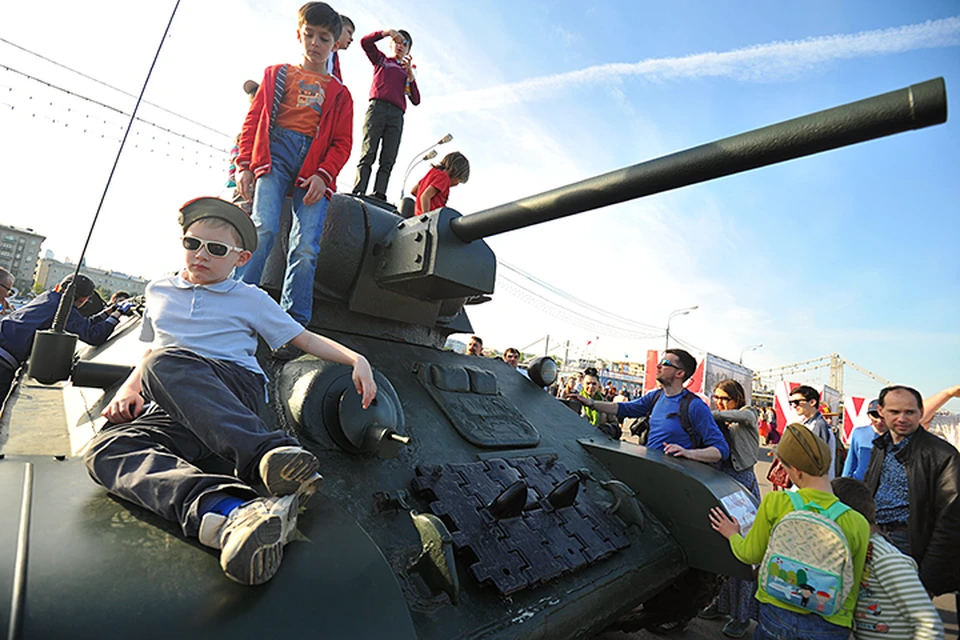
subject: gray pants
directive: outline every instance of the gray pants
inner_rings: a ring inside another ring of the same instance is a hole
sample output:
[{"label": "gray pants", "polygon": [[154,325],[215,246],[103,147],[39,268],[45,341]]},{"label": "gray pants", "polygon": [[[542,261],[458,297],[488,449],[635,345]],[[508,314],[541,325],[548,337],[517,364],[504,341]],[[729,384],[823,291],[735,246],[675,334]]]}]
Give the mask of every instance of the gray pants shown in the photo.
[{"label": "gray pants", "polygon": [[365,195],[377,151],[382,141],[382,145],[374,188],[374,194],[385,197],[391,172],[396,160],[402,134],[404,111],[392,103],[372,98],[366,112],[363,131],[362,154],[358,164],[355,183],[352,193],[359,195]]},{"label": "gray pants", "polygon": [[[196,536],[204,509],[227,494],[246,500],[258,495],[251,486],[260,483],[258,464],[264,454],[275,447],[299,444],[283,431],[270,431],[258,415],[263,407],[264,390],[262,377],[233,363],[205,358],[185,349],[170,348],[156,351],[148,357],[142,370],[143,396],[155,403],[132,422],[104,427],[93,440],[84,459],[90,476],[111,493],[180,524],[186,536]],[[204,468],[233,466],[233,475],[209,471]]]}]

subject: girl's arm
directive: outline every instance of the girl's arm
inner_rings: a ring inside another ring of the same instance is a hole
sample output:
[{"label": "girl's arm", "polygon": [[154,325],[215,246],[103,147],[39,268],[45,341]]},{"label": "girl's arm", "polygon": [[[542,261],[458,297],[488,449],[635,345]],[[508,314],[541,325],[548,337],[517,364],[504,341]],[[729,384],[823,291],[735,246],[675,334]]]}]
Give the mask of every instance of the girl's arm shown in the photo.
[{"label": "girl's arm", "polygon": [[423,213],[426,213],[431,210],[430,203],[433,197],[440,192],[432,185],[430,185],[423,189],[417,196],[420,204],[420,208]]}]

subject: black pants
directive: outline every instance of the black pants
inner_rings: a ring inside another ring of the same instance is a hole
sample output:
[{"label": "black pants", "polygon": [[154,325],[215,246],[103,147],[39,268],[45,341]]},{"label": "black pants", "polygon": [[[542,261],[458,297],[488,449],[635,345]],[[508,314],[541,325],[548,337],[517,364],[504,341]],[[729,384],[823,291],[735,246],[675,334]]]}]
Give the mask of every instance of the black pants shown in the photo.
[{"label": "black pants", "polygon": [[404,111],[392,103],[372,98],[366,112],[363,130],[364,134],[353,193],[359,195],[365,195],[378,148],[382,142],[378,167],[374,188],[374,194],[385,197],[391,172],[395,163],[402,135]]},{"label": "black pants", "polygon": [[[227,494],[246,500],[258,495],[251,486],[260,483],[258,467],[261,456],[275,447],[299,444],[296,440],[282,431],[269,431],[259,415],[264,403],[263,381],[261,377],[233,363],[205,358],[185,349],[162,349],[149,355],[142,371],[143,396],[154,403],[149,409],[129,423],[106,426],[92,441],[84,460],[91,477],[113,494],[143,507],[169,520],[180,523],[185,535],[196,537],[204,508]],[[233,466],[234,475],[204,471],[204,466],[224,467],[224,461]]]}]

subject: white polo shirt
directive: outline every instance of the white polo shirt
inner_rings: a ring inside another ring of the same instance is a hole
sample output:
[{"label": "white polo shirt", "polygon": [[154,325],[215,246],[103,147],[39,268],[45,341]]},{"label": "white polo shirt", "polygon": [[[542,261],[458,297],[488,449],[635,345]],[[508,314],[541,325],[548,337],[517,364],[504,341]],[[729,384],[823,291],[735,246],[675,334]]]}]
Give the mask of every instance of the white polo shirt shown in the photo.
[{"label": "white polo shirt", "polygon": [[176,275],[153,281],[146,286],[146,312],[143,319],[140,340],[149,343],[152,349],[171,347],[185,348],[207,358],[233,362],[251,371],[264,375],[255,357],[258,333],[271,348],[275,349],[288,342],[304,331],[303,327],[284,312],[267,293],[255,286],[231,279],[208,285],[195,285]]}]

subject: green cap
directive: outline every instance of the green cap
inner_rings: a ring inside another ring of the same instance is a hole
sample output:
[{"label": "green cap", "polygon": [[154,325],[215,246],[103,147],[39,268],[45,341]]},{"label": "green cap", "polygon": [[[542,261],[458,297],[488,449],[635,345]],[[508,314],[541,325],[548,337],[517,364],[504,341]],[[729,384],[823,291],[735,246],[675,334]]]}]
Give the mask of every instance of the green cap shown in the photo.
[{"label": "green cap", "polygon": [[207,218],[218,218],[226,221],[235,227],[239,234],[244,249],[255,252],[257,247],[257,230],[249,215],[237,206],[221,199],[213,197],[201,197],[189,201],[182,206],[180,210],[179,223],[184,231],[191,225],[199,220]]}]

